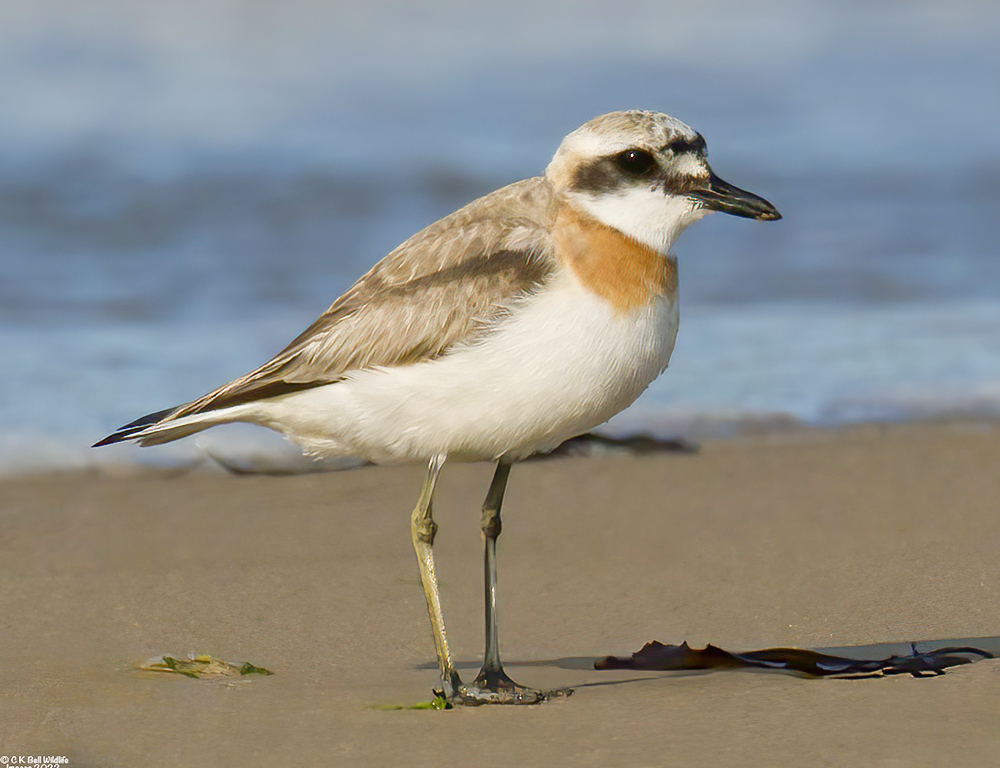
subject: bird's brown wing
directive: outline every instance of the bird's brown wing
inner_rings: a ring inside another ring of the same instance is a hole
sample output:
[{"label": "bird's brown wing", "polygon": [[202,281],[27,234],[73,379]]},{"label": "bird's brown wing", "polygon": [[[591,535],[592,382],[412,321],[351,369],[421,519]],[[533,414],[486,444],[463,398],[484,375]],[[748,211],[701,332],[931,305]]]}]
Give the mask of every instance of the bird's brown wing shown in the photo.
[{"label": "bird's brown wing", "polygon": [[438,357],[458,343],[468,341],[516,302],[542,285],[555,267],[549,233],[555,203],[550,185],[538,177],[510,185],[472,203],[409,238],[364,275],[321,316],[276,356],[251,372],[169,412],[161,422],[338,381],[346,372],[377,366],[397,366]]}]

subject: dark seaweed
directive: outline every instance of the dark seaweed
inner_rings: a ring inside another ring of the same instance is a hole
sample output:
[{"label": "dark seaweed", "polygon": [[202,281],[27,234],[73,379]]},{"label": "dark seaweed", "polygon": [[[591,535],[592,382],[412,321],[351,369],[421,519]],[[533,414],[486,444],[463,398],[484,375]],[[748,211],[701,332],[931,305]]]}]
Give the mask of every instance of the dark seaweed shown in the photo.
[{"label": "dark seaweed", "polygon": [[794,648],[775,648],[739,653],[732,653],[710,644],[702,649],[692,648],[685,642],[680,645],[666,645],[653,640],[630,657],[605,657],[594,662],[594,668],[599,670],[622,669],[660,671],[705,670],[733,668],[752,668],[794,673],[814,677],[864,678],[900,674],[909,674],[915,677],[931,677],[944,674],[946,668],[985,659],[995,658],[993,654],[981,649],[970,647],[947,647],[919,653],[913,644],[909,655],[895,655],[879,659],[854,659]]}]

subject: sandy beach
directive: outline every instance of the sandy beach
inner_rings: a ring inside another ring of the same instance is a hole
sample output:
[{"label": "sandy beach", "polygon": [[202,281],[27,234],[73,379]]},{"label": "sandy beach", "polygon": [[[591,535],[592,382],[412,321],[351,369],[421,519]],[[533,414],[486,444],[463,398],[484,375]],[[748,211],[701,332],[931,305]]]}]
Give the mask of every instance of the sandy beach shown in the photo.
[{"label": "sandy beach", "polygon": [[[928,641],[1000,649],[1000,427],[990,423],[956,422],[750,436],[704,443],[699,453],[557,459],[515,466],[505,508],[500,551],[500,641],[512,676],[528,685],[576,688],[572,698],[536,707],[384,712],[372,706],[426,701],[436,680],[431,639],[409,538],[408,517],[421,481],[421,467],[375,468],[300,477],[235,477],[216,472],[40,475],[0,480],[0,755],[66,755],[72,768],[186,766],[498,766],[831,765],[910,766],[995,764],[1000,748],[1000,661],[980,661],[931,679],[820,680],[750,672],[697,674],[598,672],[591,668],[594,657],[637,651],[646,641],[712,643],[731,650],[781,646],[833,648]],[[436,504],[438,566],[453,649],[473,675],[482,653],[481,556],[478,509],[492,470],[486,465],[446,467]],[[149,657],[190,652],[262,665],[276,674],[228,683],[135,671]]]}]

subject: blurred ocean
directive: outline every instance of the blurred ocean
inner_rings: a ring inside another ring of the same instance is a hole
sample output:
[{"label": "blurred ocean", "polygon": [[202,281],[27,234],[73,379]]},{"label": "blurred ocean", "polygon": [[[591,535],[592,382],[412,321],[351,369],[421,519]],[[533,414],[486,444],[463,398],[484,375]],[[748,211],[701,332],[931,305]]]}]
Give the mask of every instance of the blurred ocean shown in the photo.
[{"label": "blurred ocean", "polygon": [[190,0],[160,4],[12,0],[0,6],[0,380],[0,472],[139,461],[182,462],[206,450],[228,455],[277,450],[281,440],[261,429],[222,429],[151,452],[125,446],[93,452],[88,445],[134,417],[193,398],[262,362],[299,332],[366,268],[415,230],[500,185],[541,172],[563,135],[596,114],[631,107],[666,110],[706,135],[713,167],[723,178],[768,197],[786,217],[776,225],[713,215],[679,239],[683,323],[670,371],[607,429],[694,435],[768,423],[836,424],[945,415],[1000,416],[1000,3],[971,0],[714,2],[516,0],[503,3],[379,0],[365,2]]}]

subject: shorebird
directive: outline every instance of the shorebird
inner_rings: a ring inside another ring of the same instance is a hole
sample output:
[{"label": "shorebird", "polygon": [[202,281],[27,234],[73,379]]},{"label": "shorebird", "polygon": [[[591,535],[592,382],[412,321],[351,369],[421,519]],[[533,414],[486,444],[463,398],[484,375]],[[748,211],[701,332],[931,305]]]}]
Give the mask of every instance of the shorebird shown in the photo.
[{"label": "shorebird", "polygon": [[[500,659],[496,615],[496,543],[501,531],[501,507],[511,464],[594,428],[631,404],[667,366],[678,329],[677,263],[669,248],[686,227],[714,210],[764,221],[781,217],[767,200],[722,181],[709,167],[705,139],[687,125],[662,113],[633,110],[600,115],[566,136],[542,176],[516,182],[475,201],[412,236],[382,259],[281,352],[255,370],[190,402],[134,420],[95,445],[134,440],[145,446],[168,442],[223,423],[251,422],[277,431],[316,457],[353,456],[375,463],[426,462],[428,469],[411,521],[411,534],[428,607],[444,696],[459,703],[537,703],[554,694],[518,685],[506,675]],[[462,683],[448,643],[434,568],[432,500],[439,474],[447,459],[497,462],[483,508],[486,638],[483,667],[473,683]]]}]

